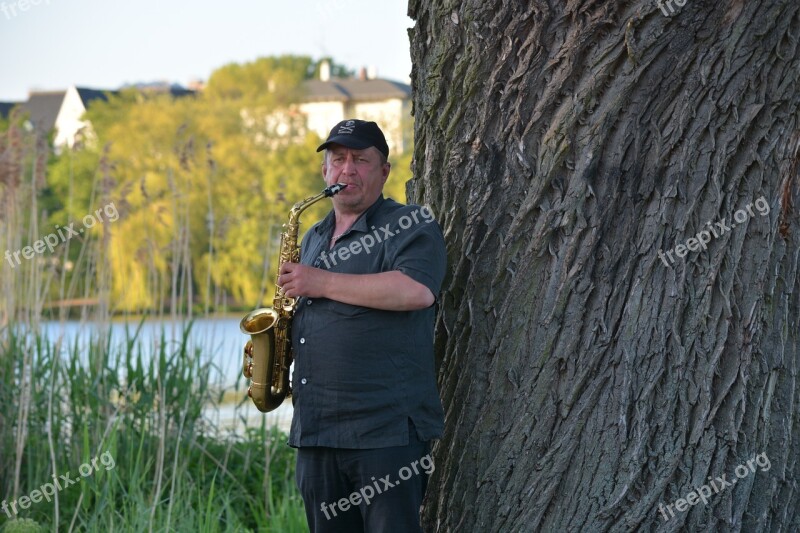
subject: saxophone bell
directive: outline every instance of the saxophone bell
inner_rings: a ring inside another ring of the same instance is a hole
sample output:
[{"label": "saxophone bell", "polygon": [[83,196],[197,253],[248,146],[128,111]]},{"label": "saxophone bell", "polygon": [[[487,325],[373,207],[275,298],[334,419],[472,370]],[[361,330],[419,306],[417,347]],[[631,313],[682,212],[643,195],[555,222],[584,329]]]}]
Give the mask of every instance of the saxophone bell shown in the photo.
[{"label": "saxophone bell", "polygon": [[[248,395],[260,411],[268,412],[278,407],[284,400],[288,392],[289,387],[288,364],[285,372],[281,372],[280,368],[275,372],[274,365],[280,362],[276,359],[275,346],[275,326],[279,319],[278,313],[272,308],[261,308],[250,312],[240,321],[240,331],[251,336],[244,348],[242,372],[245,378],[250,379],[251,383],[248,389]],[[271,373],[279,381],[275,384],[271,378]]]}]

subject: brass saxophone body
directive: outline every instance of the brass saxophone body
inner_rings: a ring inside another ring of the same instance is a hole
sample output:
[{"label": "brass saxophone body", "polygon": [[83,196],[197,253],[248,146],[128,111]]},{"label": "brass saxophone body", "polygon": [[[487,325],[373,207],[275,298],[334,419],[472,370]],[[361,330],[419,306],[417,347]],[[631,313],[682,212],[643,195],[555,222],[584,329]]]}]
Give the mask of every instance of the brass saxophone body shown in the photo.
[{"label": "brass saxophone body", "polygon": [[[289,380],[289,372],[293,357],[291,342],[291,325],[296,303],[296,298],[286,297],[282,288],[278,284],[276,275],[276,290],[272,307],[255,309],[246,315],[240,322],[240,330],[251,337],[244,347],[243,366],[243,375],[252,381],[247,393],[261,412],[268,412],[277,408],[291,392]],[[300,262],[300,249],[297,243],[300,223],[300,214],[306,209],[320,200],[333,196],[345,188],[347,184],[334,184],[315,195],[296,203],[289,212],[289,218],[281,235],[278,269],[278,276],[282,265],[286,262]]]}]

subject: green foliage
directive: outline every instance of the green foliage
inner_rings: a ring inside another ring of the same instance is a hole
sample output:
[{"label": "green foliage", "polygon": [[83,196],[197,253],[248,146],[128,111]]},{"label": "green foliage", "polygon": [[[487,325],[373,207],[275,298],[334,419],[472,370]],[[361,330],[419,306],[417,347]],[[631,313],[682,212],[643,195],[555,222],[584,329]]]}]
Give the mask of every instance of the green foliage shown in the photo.
[{"label": "green foliage", "polygon": [[47,186],[47,193],[53,197],[54,201],[50,203],[50,210],[49,225],[53,226],[58,225],[65,226],[71,221],[82,218],[85,214],[93,211],[93,195],[100,158],[100,154],[93,150],[67,150],[58,157],[52,159],[48,169]]},{"label": "green foliage", "polygon": [[408,150],[400,156],[390,156],[391,170],[390,175],[384,187],[384,196],[392,198],[401,203],[406,203],[406,184],[412,177],[411,163],[413,155],[412,150]]},{"label": "green foliage", "polygon": [[46,529],[35,521],[28,519],[14,519],[7,522],[2,530],[2,533],[46,533]]},{"label": "green foliage", "polygon": [[278,57],[264,57],[248,63],[241,64],[233,63],[217,69],[209,79],[204,96],[212,100],[231,100],[243,102],[250,106],[259,106],[264,105],[271,108],[287,105],[294,102],[300,82],[305,79],[312,64],[311,58],[303,56],[293,56],[287,55]]},{"label": "green foliage", "polygon": [[[28,405],[28,411],[12,409],[0,421],[0,470],[9,474],[0,479],[0,496],[8,502],[16,502],[17,517],[27,520],[9,520],[5,513],[0,513],[0,524],[8,520],[3,531],[38,531],[32,520],[50,529],[69,530],[72,523],[78,531],[305,531],[303,504],[294,482],[294,451],[285,444],[286,436],[273,428],[245,426],[241,438],[218,433],[203,419],[202,406],[214,405],[222,396],[214,392],[213,365],[189,346],[190,327],[178,343],[157,340],[155,353],[148,352],[149,343],[135,332],[117,347],[97,336],[84,347],[80,341],[69,347],[8,329],[0,332],[0,405]],[[19,499],[51,481],[55,472],[78,481],[57,491],[58,513],[53,497],[19,508]],[[15,466],[20,465],[19,490],[13,493]],[[23,354],[32,354],[27,365]]]}]

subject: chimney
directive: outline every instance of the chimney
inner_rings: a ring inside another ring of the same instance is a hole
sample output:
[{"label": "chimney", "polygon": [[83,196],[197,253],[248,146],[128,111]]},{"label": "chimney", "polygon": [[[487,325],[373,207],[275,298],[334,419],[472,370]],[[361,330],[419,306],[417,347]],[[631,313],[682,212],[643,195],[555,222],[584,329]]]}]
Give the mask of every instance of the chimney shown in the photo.
[{"label": "chimney", "polygon": [[330,80],[331,72],[331,68],[329,60],[324,60],[320,65],[320,81],[326,82]]},{"label": "chimney", "polygon": [[361,67],[359,71],[359,74],[358,79],[361,81],[366,81],[367,77],[367,73],[366,68],[362,67]]},{"label": "chimney", "polygon": [[378,79],[377,78],[377,67],[373,65],[374,66],[369,66],[367,70],[367,79],[372,80]]}]

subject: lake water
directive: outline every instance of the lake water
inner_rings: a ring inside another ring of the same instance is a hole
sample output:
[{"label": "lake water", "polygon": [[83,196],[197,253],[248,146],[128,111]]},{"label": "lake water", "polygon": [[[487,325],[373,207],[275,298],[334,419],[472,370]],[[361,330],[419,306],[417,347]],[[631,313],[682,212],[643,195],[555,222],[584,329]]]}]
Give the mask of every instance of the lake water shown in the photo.
[{"label": "lake water", "polygon": [[[240,316],[199,318],[193,321],[189,335],[190,349],[199,348],[202,361],[211,361],[218,370],[212,377],[212,382],[227,390],[234,390],[237,385],[242,398],[246,393],[245,381],[241,376],[243,346],[250,337],[239,332]],[[288,433],[292,415],[291,401],[287,400],[281,407],[267,414],[260,413],[250,401],[241,406],[230,404],[206,407],[205,418],[217,428],[228,431],[237,432],[242,426],[241,418],[245,418],[248,424],[259,424],[265,416],[268,425],[274,424]],[[85,353],[90,337],[97,332],[97,325],[77,321],[51,322],[42,323],[42,334],[53,341],[61,338],[64,346],[71,346],[77,340],[81,353]],[[163,333],[165,343],[179,345],[188,323],[165,320],[145,320],[138,337],[144,347],[152,347],[152,351],[144,356],[151,356],[157,349]],[[110,329],[112,350],[123,345],[127,336],[133,334],[139,326],[139,321],[113,321]]]}]

